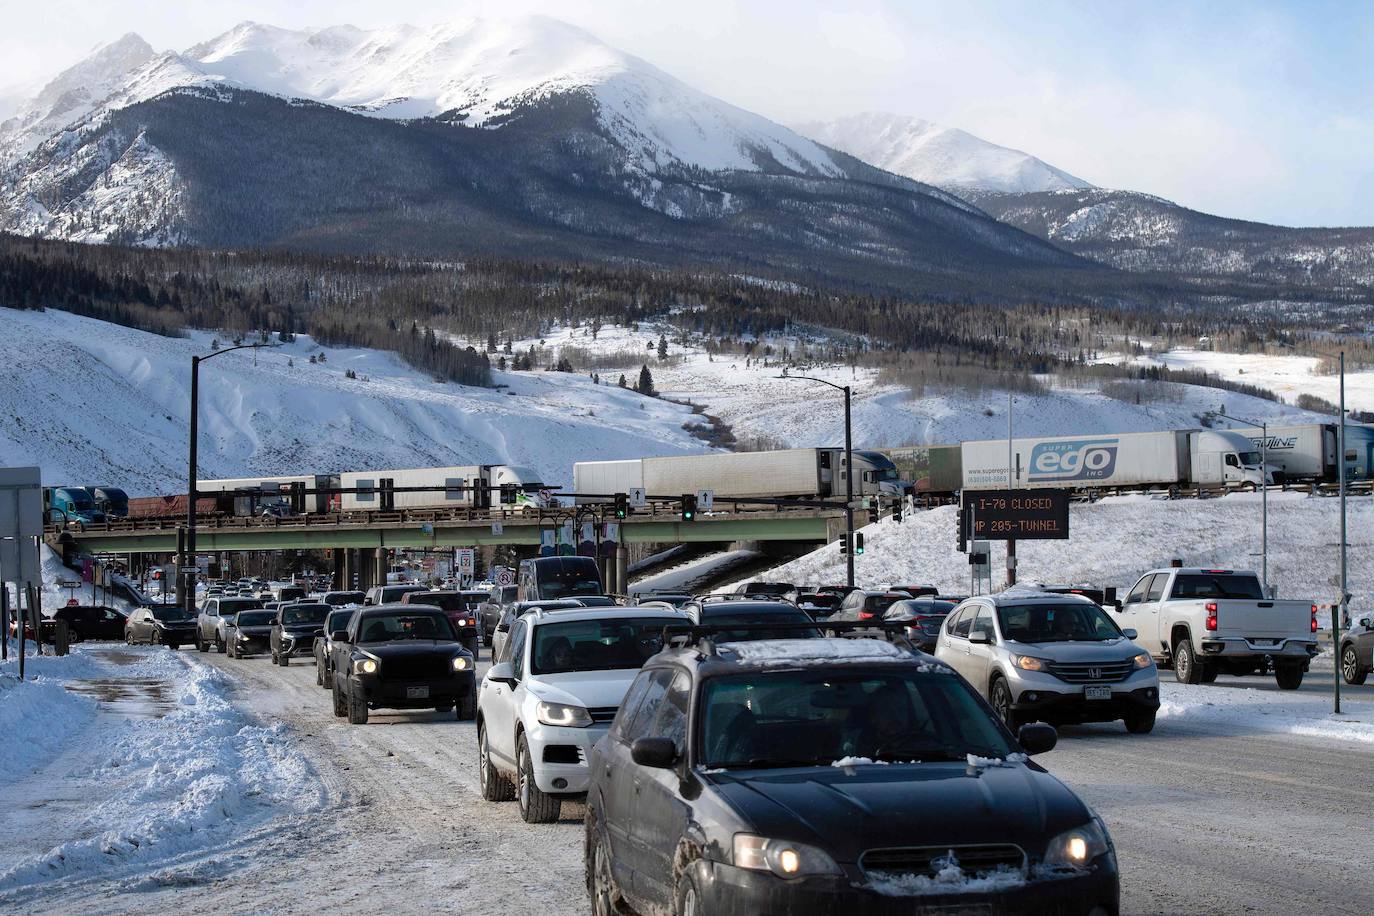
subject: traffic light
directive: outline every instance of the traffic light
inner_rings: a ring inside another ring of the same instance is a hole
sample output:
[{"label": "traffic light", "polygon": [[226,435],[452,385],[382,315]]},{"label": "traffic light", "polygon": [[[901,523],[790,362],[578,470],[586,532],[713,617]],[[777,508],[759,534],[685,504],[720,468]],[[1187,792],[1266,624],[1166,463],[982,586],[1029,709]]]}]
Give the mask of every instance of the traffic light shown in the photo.
[{"label": "traffic light", "polygon": [[967,506],[961,503],[958,510],[957,523],[957,551],[962,552],[967,552]]},{"label": "traffic light", "polygon": [[849,545],[848,534],[846,534],[841,536],[839,541],[840,549],[840,554],[843,556],[847,556],[849,552]]},{"label": "traffic light", "polygon": [[864,541],[864,535],[860,532],[856,532],[854,536],[855,538],[855,544],[854,551],[855,555],[861,555],[865,552]]},{"label": "traffic light", "polygon": [[902,520],[902,514],[904,498],[899,498],[894,501],[891,514],[891,520],[899,524]]},{"label": "traffic light", "polygon": [[695,494],[684,494],[681,498],[681,517],[683,521],[692,521],[695,517],[697,506],[697,498]]},{"label": "traffic light", "polygon": [[880,519],[880,502],[878,497],[875,496],[868,499],[868,515],[870,524],[876,524]]},{"label": "traffic light", "polygon": [[629,513],[628,495],[624,493],[617,493],[614,499],[614,514],[616,519],[626,519]]},{"label": "traffic light", "polygon": [[500,500],[503,505],[513,505],[517,503],[518,499],[519,485],[515,484],[502,484],[500,487]]}]

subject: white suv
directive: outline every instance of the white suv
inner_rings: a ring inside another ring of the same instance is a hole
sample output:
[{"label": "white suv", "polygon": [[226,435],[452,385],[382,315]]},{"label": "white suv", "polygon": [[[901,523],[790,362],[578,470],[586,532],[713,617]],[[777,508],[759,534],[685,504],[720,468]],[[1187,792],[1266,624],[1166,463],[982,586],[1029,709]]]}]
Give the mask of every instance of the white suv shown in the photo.
[{"label": "white suv", "polygon": [[504,649],[484,677],[478,695],[477,718],[480,780],[483,797],[492,802],[518,797],[522,818],[532,823],[557,821],[563,799],[584,797],[589,785],[588,759],[592,745],[606,733],[625,694],[645,661],[661,649],[663,627],[692,625],[685,615],[672,609],[603,608],[535,609],[513,621]]}]

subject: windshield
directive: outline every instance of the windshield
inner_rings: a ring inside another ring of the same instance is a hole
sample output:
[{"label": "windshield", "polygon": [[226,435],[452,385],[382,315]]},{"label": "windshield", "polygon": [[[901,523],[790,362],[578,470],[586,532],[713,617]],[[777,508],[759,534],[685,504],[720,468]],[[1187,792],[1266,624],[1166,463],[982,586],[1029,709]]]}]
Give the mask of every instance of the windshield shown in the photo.
[{"label": "windshield", "polygon": [[[702,613],[700,624],[713,627],[737,625],[754,625],[812,623],[811,617],[800,610],[776,610],[735,611],[716,613]],[[721,632],[712,636],[717,642],[736,642],[763,639],[792,638],[818,638],[822,635],[818,629],[811,628],[794,632],[747,630]]]},{"label": "windshield", "polygon": [[364,601],[364,596],[363,592],[358,591],[356,592],[335,592],[326,594],[322,600],[327,604],[334,606],[339,606],[349,604],[360,604]]},{"label": "windshield", "polygon": [[889,609],[886,616],[895,619],[902,619],[919,616],[944,617],[957,605],[953,602],[941,601],[921,601],[905,600],[894,603]]},{"label": "windshield", "polygon": [[1239,453],[1239,458],[1243,466],[1251,466],[1258,467],[1262,462],[1261,454],[1257,451],[1249,451]]},{"label": "windshield", "polygon": [[863,606],[864,610],[875,613],[880,613],[884,612],[896,602],[901,600],[905,596],[890,594],[882,594],[878,595],[871,595],[865,598]]},{"label": "windshield", "polygon": [[278,595],[281,600],[290,600],[305,597],[307,593],[305,589],[297,586],[292,587],[286,587],[279,590]]},{"label": "windshield", "polygon": [[544,674],[594,670],[637,669],[662,648],[662,632],[664,627],[681,621],[658,617],[654,618],[629,618],[599,621],[589,620],[542,624],[534,628],[534,641],[531,657],[533,673]]},{"label": "windshield", "polygon": [[555,567],[547,564],[538,567],[537,574],[541,596],[547,598],[557,598],[602,595],[603,589],[594,563],[589,563]]},{"label": "windshield", "polygon": [[793,590],[794,586],[788,583],[777,583],[755,582],[745,586],[743,593],[747,595],[782,595]]},{"label": "windshield", "polygon": [[329,611],[329,606],[322,604],[311,604],[307,605],[296,605],[283,608],[281,612],[281,622],[285,625],[321,624],[325,619],[326,615]]},{"label": "windshield", "polygon": [[459,593],[447,592],[432,592],[428,593],[413,593],[406,597],[406,604],[425,605],[435,607],[445,611],[458,611],[465,610],[475,602]]},{"label": "windshield", "polygon": [[433,640],[456,641],[456,637],[448,618],[440,613],[413,613],[400,612],[392,614],[370,615],[363,621],[358,643],[373,643],[403,640]]},{"label": "windshield", "polygon": [[875,469],[872,473],[872,478],[876,481],[882,482],[887,481],[896,481],[900,479],[898,471],[893,467]]},{"label": "windshield", "polygon": [[236,623],[239,627],[262,626],[266,626],[271,625],[274,615],[272,611],[262,610],[264,611],[242,611],[237,615]]},{"label": "windshield", "polygon": [[1100,641],[1120,638],[1122,634],[1112,621],[1097,606],[1087,603],[1011,605],[999,607],[997,611],[1003,637],[1008,640],[1027,643],[1038,643],[1072,641]]},{"label": "windshield", "polygon": [[380,603],[389,603],[399,601],[403,595],[413,592],[428,591],[422,586],[396,586],[384,587],[380,593]]},{"label": "windshield", "polygon": [[1181,574],[1177,576],[1169,600],[1184,599],[1263,599],[1258,579],[1252,574],[1217,574]]},{"label": "windshield", "polygon": [[709,679],[701,701],[703,764],[708,767],[772,768],[794,766],[827,766],[848,756],[891,761],[965,761],[968,754],[1003,759],[1013,751],[994,719],[976,699],[964,681],[945,672],[923,673],[912,670],[885,672],[831,671],[760,673]]},{"label": "windshield", "polygon": [[176,622],[185,621],[191,619],[191,615],[182,608],[178,606],[170,606],[166,607],[160,607],[152,609],[153,616],[159,621],[168,622]]},{"label": "windshield", "polygon": [[326,633],[329,634],[346,628],[350,617],[354,612],[350,609],[346,610],[338,610],[330,612],[326,620]]}]

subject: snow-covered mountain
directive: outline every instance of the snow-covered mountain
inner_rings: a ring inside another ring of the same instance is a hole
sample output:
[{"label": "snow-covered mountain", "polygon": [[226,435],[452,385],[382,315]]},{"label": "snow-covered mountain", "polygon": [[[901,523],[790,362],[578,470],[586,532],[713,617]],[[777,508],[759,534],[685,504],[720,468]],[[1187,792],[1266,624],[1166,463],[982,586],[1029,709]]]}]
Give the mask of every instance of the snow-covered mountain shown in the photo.
[{"label": "snow-covered mountain", "polygon": [[[1013,269],[1083,267],[1081,260],[995,221],[952,194],[883,171],[693,88],[636,57],[611,48],[579,28],[543,16],[505,21],[472,19],[430,27],[284,29],[248,22],[182,52],[156,53],[132,36],[123,56],[102,50],[45,88],[0,134],[0,149],[13,151],[0,165],[0,231],[94,242],[286,247],[417,255],[582,258],[759,268],[938,293],[969,295],[994,264]],[[46,104],[76,72],[91,74],[79,105]],[[961,280],[933,280],[954,271]]]},{"label": "snow-covered mountain", "polygon": [[885,170],[957,193],[968,188],[1006,192],[1044,191],[1089,188],[1093,185],[1021,151],[997,145],[956,128],[947,127],[918,118],[884,113],[868,112],[797,125],[798,132]]}]

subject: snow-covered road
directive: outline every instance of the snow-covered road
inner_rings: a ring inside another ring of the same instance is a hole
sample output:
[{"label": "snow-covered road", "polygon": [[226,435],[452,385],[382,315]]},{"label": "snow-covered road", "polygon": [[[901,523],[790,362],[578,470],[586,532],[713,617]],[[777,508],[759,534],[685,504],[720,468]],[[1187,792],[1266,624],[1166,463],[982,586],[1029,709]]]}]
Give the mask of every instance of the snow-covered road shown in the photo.
[{"label": "snow-covered road", "polygon": [[[526,826],[512,804],[489,805],[477,793],[474,728],[447,715],[374,713],[366,727],[337,720],[305,660],[282,669],[261,658],[238,661],[212,654],[106,646],[37,664],[49,681],[21,685],[0,679],[0,725],[40,737],[34,714],[45,714],[52,740],[3,750],[4,771],[18,777],[0,785],[0,821],[10,842],[0,853],[0,910],[102,913],[352,912],[583,913],[580,806],[568,806],[558,825]],[[1165,680],[1165,710],[1152,736],[1129,736],[1119,724],[1066,728],[1057,750],[1036,759],[1086,796],[1112,829],[1122,863],[1124,912],[1290,913],[1297,905],[1321,913],[1367,913],[1374,907],[1374,879],[1361,867],[1370,822],[1360,783],[1374,757],[1374,686],[1348,689],[1345,721],[1327,716],[1330,670],[1313,673],[1298,693],[1279,693],[1270,678],[1223,678],[1210,687],[1183,687]],[[117,678],[163,684],[147,696],[102,704],[61,691],[63,681]],[[140,841],[110,848],[111,835]]]}]

